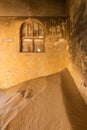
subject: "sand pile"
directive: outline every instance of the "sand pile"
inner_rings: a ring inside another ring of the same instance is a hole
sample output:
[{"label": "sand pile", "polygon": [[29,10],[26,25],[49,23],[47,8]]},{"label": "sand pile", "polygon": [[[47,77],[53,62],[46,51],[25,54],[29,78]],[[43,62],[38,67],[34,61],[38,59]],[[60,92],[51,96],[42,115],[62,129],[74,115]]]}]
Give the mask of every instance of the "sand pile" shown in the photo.
[{"label": "sand pile", "polygon": [[41,78],[30,80],[22,83],[12,88],[5,90],[1,90],[0,93],[0,130],[87,130],[87,107],[79,93],[67,69],[66,69],[62,71],[62,72]]}]

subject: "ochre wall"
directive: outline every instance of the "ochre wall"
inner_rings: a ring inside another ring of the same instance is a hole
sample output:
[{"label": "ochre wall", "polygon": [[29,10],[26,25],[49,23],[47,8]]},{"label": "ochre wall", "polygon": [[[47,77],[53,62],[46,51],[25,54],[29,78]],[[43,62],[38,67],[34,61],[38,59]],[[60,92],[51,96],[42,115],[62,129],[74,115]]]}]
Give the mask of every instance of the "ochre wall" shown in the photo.
[{"label": "ochre wall", "polygon": [[[67,66],[68,62],[68,55],[66,37],[66,18],[61,18],[53,17],[55,18],[45,17],[37,17],[36,19],[40,20],[44,25],[45,27],[45,52],[43,53],[21,53],[19,52],[20,48],[20,28],[23,22],[24,22],[29,19],[27,18],[29,17],[0,17],[0,88],[7,88],[15,85],[26,80],[30,79],[47,75],[57,72],[61,70]],[[59,28],[59,31],[56,29]]]},{"label": "ochre wall", "polygon": [[81,93],[85,99],[87,103],[87,0],[71,0],[69,1],[67,0],[69,6],[68,8],[70,19],[68,26],[69,32],[68,34],[69,38],[69,47],[71,58],[71,65],[69,67],[70,70],[77,85]]}]

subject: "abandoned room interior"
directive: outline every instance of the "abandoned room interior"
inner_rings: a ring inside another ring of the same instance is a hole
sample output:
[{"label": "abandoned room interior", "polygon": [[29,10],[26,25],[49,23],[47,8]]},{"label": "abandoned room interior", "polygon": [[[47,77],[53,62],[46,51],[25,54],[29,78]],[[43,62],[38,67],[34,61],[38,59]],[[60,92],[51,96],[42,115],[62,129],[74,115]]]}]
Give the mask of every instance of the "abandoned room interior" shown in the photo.
[{"label": "abandoned room interior", "polygon": [[0,130],[87,130],[87,0],[0,0]]}]

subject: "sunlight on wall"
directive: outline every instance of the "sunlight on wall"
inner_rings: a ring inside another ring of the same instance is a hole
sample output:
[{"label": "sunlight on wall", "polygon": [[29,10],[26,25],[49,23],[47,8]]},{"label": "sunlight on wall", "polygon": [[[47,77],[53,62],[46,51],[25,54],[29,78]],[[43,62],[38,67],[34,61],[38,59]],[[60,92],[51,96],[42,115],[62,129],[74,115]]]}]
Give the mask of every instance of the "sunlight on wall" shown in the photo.
[{"label": "sunlight on wall", "polygon": [[30,79],[47,75],[58,72],[59,71],[66,67],[69,61],[68,58],[67,43],[65,39],[66,37],[66,32],[65,25],[67,24],[63,24],[67,21],[64,18],[64,20],[57,18],[39,18],[44,25],[46,30],[45,35],[45,52],[43,53],[20,53],[20,28],[22,24],[28,18],[24,17],[23,18],[13,17],[1,17],[0,20],[0,63],[0,88],[6,88],[10,87],[19,83]]}]

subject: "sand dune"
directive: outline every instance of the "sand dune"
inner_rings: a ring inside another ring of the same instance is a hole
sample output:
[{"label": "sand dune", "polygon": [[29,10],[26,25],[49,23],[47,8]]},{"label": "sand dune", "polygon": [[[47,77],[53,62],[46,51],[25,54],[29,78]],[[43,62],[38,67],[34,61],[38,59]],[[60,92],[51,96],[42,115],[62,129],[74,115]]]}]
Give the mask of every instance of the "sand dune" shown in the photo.
[{"label": "sand dune", "polygon": [[0,91],[0,130],[87,130],[87,106],[80,95],[72,79],[72,78],[67,69],[66,69],[59,73],[58,73],[48,76],[31,80],[22,83],[9,89]]}]

